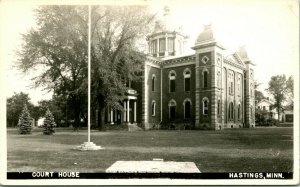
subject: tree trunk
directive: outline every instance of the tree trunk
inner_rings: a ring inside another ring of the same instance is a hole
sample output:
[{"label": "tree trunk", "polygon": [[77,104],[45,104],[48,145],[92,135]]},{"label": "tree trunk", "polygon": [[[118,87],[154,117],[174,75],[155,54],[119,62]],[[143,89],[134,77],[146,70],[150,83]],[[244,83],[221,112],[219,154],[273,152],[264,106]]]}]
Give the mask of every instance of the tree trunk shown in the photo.
[{"label": "tree trunk", "polygon": [[99,104],[99,112],[100,110],[98,117],[98,127],[100,131],[104,131],[105,129],[104,130],[105,120],[105,107],[103,105]]},{"label": "tree trunk", "polygon": [[80,125],[80,107],[78,102],[77,101],[76,97],[73,97],[72,100],[73,111],[75,120],[74,123],[74,130],[78,130],[78,129]]}]

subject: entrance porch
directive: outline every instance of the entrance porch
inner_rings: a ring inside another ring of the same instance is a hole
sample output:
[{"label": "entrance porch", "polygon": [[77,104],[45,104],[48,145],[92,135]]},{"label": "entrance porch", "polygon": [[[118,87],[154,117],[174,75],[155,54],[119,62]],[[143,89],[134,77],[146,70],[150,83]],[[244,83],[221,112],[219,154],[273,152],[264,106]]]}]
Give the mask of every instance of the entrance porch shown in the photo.
[{"label": "entrance porch", "polygon": [[128,124],[136,124],[137,122],[137,95],[135,90],[128,90],[128,95],[122,102],[124,111],[123,109],[123,111],[110,108],[107,109],[107,123],[111,125],[118,124],[123,124],[121,123]]}]

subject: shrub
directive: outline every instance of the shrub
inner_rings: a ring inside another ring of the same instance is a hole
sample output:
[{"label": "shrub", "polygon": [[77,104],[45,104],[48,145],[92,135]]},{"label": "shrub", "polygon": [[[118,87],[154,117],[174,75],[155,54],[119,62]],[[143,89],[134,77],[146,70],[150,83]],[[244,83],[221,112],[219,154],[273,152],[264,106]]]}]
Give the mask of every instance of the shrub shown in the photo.
[{"label": "shrub", "polygon": [[269,126],[277,126],[279,123],[279,121],[275,119],[271,118],[272,119],[267,119],[266,121],[266,125]]},{"label": "shrub", "polygon": [[47,135],[51,135],[55,132],[54,128],[56,125],[55,120],[54,122],[54,118],[50,110],[48,108],[45,115],[44,126],[43,125],[44,129],[43,134]]},{"label": "shrub", "polygon": [[32,119],[29,112],[27,108],[27,105],[25,104],[21,114],[19,118],[19,125],[18,123],[19,129],[19,133],[22,134],[31,134],[32,126]]}]

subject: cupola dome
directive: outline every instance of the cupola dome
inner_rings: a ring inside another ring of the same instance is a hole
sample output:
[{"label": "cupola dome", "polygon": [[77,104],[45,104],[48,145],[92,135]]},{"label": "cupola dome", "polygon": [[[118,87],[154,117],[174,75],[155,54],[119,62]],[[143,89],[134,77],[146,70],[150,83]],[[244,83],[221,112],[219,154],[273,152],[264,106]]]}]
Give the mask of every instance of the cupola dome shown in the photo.
[{"label": "cupola dome", "polygon": [[197,39],[195,43],[195,45],[198,45],[203,43],[214,42],[215,40],[211,25],[205,25],[204,28],[204,30],[199,34]]}]

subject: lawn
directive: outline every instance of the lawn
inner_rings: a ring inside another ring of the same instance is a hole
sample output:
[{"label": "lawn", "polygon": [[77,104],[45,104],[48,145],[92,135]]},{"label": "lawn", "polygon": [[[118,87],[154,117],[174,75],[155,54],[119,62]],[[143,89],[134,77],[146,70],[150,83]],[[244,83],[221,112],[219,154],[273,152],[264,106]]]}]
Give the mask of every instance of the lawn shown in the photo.
[{"label": "lawn", "polygon": [[35,129],[31,135],[19,135],[17,129],[7,129],[7,144],[7,168],[9,172],[54,171],[106,172],[104,171],[115,162],[119,160],[137,161],[142,160],[151,160],[154,158],[161,158],[167,161],[187,161],[195,163],[201,172],[286,172],[293,171],[293,143],[292,138],[293,132],[293,128],[277,127],[267,128],[242,129],[231,129],[219,131],[179,131],[175,130],[165,131],[137,131],[133,132],[121,131],[108,131],[104,132],[94,131],[91,132],[91,141],[106,148],[104,150],[92,151],[83,151],[73,150],[73,148],[87,140],[87,130],[81,130],[77,132],[66,129],[58,129],[54,136],[43,135],[41,129]]}]

